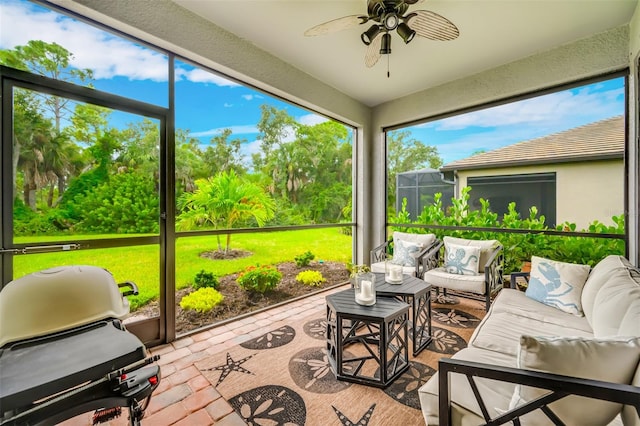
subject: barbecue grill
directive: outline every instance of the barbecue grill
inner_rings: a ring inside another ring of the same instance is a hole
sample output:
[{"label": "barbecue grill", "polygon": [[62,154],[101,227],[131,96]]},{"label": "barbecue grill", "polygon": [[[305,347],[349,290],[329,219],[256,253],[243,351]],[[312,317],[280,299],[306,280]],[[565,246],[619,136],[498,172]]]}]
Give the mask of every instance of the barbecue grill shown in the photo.
[{"label": "barbecue grill", "polygon": [[137,294],[137,287],[133,282],[116,283],[112,275],[103,268],[76,265],[54,268],[30,274],[9,283],[0,291],[0,425],[48,425],[57,423],[86,412],[95,410],[93,418],[94,424],[109,420],[121,414],[121,407],[129,408],[129,424],[139,425],[152,394],[160,382],[159,368],[154,362],[160,357],[149,356],[143,343],[134,335],[127,331],[121,320],[129,314],[129,303],[125,296]]}]

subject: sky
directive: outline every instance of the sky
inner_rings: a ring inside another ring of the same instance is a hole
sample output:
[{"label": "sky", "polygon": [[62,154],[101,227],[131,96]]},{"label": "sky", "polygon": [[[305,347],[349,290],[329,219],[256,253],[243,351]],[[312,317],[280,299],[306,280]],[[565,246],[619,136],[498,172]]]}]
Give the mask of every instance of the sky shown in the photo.
[{"label": "sky", "polygon": [[[462,115],[409,127],[412,137],[437,148],[444,164],[469,156],[478,151],[488,151],[521,141],[540,137],[624,113],[624,80],[620,78]],[[166,107],[168,103],[167,72],[168,60],[163,54],[24,0],[0,0],[0,49],[10,49],[34,39],[59,43],[73,54],[72,67],[94,70],[94,85],[97,89]],[[248,157],[259,148],[260,141],[256,125],[261,117],[260,105],[267,103],[279,109],[284,109],[300,123],[312,125],[326,121],[325,117],[306,110],[187,63],[176,61],[176,127],[187,130],[204,144],[223,129],[230,128],[233,133],[232,138],[244,139],[242,153]],[[131,119],[120,115],[114,115],[114,122]]]}]

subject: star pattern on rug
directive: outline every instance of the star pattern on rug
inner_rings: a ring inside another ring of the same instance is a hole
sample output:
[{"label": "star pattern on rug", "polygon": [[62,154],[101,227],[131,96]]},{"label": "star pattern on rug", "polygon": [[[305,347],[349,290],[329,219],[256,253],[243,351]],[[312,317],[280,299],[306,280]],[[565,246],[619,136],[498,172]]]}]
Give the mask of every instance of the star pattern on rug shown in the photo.
[{"label": "star pattern on rug", "polygon": [[376,404],[373,404],[367,411],[358,421],[354,423],[348,418],[338,409],[332,405],[332,407],[342,425],[345,426],[367,426],[373,414]]},{"label": "star pattern on rug", "polygon": [[255,355],[251,355],[236,361],[231,356],[229,352],[227,352],[226,357],[226,363],[221,365],[201,370],[204,371],[221,371],[221,374],[216,384],[216,386],[220,385],[229,374],[233,371],[239,372],[247,374],[253,375],[255,374],[241,366],[242,364],[254,356]]}]

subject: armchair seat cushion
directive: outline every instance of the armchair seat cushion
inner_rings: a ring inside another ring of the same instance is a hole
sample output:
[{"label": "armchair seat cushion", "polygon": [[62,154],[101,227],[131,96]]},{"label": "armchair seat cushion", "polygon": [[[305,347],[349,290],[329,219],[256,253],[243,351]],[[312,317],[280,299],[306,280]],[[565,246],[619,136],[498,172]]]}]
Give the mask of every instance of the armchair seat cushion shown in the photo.
[{"label": "armchair seat cushion", "polygon": [[470,275],[451,274],[443,267],[439,267],[425,272],[423,279],[428,283],[434,286],[446,288],[447,289],[471,292],[484,295],[485,293],[485,273]]},{"label": "armchair seat cushion", "polygon": [[[371,272],[378,273],[385,273],[385,262],[377,262],[370,265]],[[416,270],[415,266],[407,266],[403,265],[403,274],[411,275],[415,275],[414,274]]]}]

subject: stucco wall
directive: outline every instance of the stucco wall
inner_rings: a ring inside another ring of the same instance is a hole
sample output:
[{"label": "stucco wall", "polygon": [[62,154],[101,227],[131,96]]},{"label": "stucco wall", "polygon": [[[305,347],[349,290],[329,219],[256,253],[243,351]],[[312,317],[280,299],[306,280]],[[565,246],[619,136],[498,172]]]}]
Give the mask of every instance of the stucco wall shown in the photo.
[{"label": "stucco wall", "polygon": [[597,220],[608,225],[613,225],[612,216],[624,213],[624,166],[622,160],[616,161],[596,161],[585,163],[566,163],[562,164],[490,169],[462,171],[458,172],[459,189],[467,185],[468,177],[511,175],[556,172],[556,223],[560,224],[566,222],[575,223],[578,229],[586,229],[591,222]]}]

